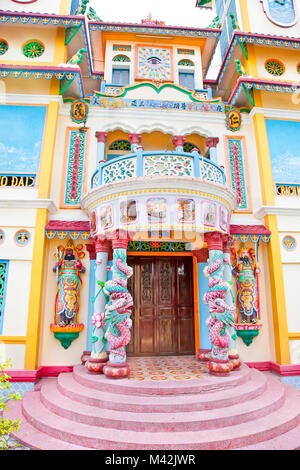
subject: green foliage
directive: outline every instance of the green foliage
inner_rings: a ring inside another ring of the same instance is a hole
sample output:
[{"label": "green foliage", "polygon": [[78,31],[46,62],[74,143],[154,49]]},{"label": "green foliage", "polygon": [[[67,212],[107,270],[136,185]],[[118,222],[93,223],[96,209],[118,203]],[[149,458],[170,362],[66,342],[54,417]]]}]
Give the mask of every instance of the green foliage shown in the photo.
[{"label": "green foliage", "polygon": [[4,372],[10,367],[12,367],[11,361],[9,360],[0,364],[0,427],[0,450],[8,450],[10,446],[7,439],[11,432],[17,433],[22,419],[14,421],[9,419],[3,419],[3,411],[9,411],[7,404],[8,400],[12,400],[16,401],[22,398],[19,393],[14,393],[10,392],[11,387],[11,383],[9,381],[10,377]]}]

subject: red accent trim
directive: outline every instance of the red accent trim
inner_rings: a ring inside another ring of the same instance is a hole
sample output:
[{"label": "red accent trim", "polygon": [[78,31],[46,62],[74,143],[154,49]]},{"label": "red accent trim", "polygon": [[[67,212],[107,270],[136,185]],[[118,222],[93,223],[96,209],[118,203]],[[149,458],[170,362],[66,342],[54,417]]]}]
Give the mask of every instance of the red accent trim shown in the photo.
[{"label": "red accent trim", "polygon": [[186,138],[185,136],[173,136],[172,141],[172,142],[176,147],[179,146],[183,146],[185,142]]},{"label": "red accent trim", "polygon": [[56,231],[54,230],[71,231],[85,231],[90,232],[90,226],[89,221],[72,221],[50,220],[48,224],[46,225],[45,230],[51,230]]},{"label": "red accent trim", "polygon": [[263,225],[230,225],[230,233],[231,235],[236,234],[246,234],[250,235],[254,234],[259,235],[271,235],[271,231],[270,231]]},{"label": "red accent trim", "polygon": [[13,2],[24,5],[34,3],[38,0],[21,1],[19,0],[12,0]]},{"label": "red accent trim", "polygon": [[96,253],[102,252],[107,253],[109,253],[111,249],[111,245],[108,240],[101,240],[100,238],[96,238],[95,243],[95,249]]},{"label": "red accent trim", "polygon": [[141,134],[130,133],[128,139],[131,145],[136,144],[140,145],[141,141],[141,136],[142,138]]},{"label": "red accent trim", "polygon": [[198,263],[206,263],[209,257],[209,253],[207,249],[203,248],[205,249],[196,250],[192,251],[193,257],[194,255]]},{"label": "red accent trim", "polygon": [[9,370],[5,371],[10,378],[9,379],[10,382],[34,382],[43,377],[56,377],[62,372],[73,372],[73,366],[42,366],[35,370]]},{"label": "red accent trim", "polygon": [[87,252],[88,250],[90,260],[95,260],[96,258],[95,243],[93,239],[89,243],[85,245],[86,247]]},{"label": "red accent trim", "polygon": [[272,361],[267,361],[263,362],[245,362],[246,365],[251,368],[254,368],[261,371],[269,371],[274,372],[282,376],[296,376],[300,375],[300,364],[296,364],[282,365],[276,363]]}]

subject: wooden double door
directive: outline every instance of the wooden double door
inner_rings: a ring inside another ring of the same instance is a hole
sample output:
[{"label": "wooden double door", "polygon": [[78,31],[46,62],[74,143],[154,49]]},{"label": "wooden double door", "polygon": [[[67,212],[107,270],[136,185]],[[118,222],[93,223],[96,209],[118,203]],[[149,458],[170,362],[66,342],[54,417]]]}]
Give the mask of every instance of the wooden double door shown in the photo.
[{"label": "wooden double door", "polygon": [[133,325],[131,330],[132,336],[130,344],[125,348],[130,355],[140,356],[161,355],[173,355],[194,354],[195,350],[194,332],[193,287],[193,272],[192,257],[144,256],[129,256],[128,264],[133,267],[133,275],[128,281],[128,288],[133,297],[134,303],[132,314]]}]

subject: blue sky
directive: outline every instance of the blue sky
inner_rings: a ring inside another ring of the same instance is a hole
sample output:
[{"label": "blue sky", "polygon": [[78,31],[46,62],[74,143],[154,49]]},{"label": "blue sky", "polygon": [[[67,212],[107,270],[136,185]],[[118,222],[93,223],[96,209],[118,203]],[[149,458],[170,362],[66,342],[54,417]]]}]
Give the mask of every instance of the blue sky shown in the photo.
[{"label": "blue sky", "polygon": [[46,111],[46,106],[20,106],[0,105],[0,172],[37,172],[39,167],[39,162],[42,143]]},{"label": "blue sky", "polygon": [[300,121],[285,121],[273,119],[266,119],[266,122],[271,159],[273,178],[275,182],[284,183],[300,183]]}]

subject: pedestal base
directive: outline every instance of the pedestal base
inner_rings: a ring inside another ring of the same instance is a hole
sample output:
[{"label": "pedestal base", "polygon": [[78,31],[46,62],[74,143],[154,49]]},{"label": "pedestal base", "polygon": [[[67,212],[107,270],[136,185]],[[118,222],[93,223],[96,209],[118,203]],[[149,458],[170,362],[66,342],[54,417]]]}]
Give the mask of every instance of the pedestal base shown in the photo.
[{"label": "pedestal base", "polygon": [[105,365],[106,365],[108,361],[108,357],[100,358],[96,358],[90,357],[85,363],[85,367],[87,368],[89,372],[96,373],[103,373],[103,369]]},{"label": "pedestal base", "polygon": [[83,365],[84,365],[89,358],[90,358],[91,352],[89,351],[83,351],[82,355],[81,356],[81,361]]},{"label": "pedestal base", "polygon": [[236,355],[229,355],[229,360],[232,364],[233,366],[233,370],[239,370],[240,367],[242,363],[240,359],[238,354]]},{"label": "pedestal base", "polygon": [[127,362],[121,363],[113,363],[109,362],[104,366],[103,371],[103,373],[108,377],[114,378],[118,378],[125,377],[129,375],[131,369],[129,364]]},{"label": "pedestal base", "polygon": [[196,352],[196,357],[199,361],[204,362],[206,362],[210,360],[211,358],[211,350],[209,349],[198,349],[197,354]]},{"label": "pedestal base", "polygon": [[228,376],[231,371],[233,370],[233,365],[230,361],[224,360],[220,360],[211,358],[209,362],[207,364],[207,368],[208,368],[211,375],[218,376]]}]

